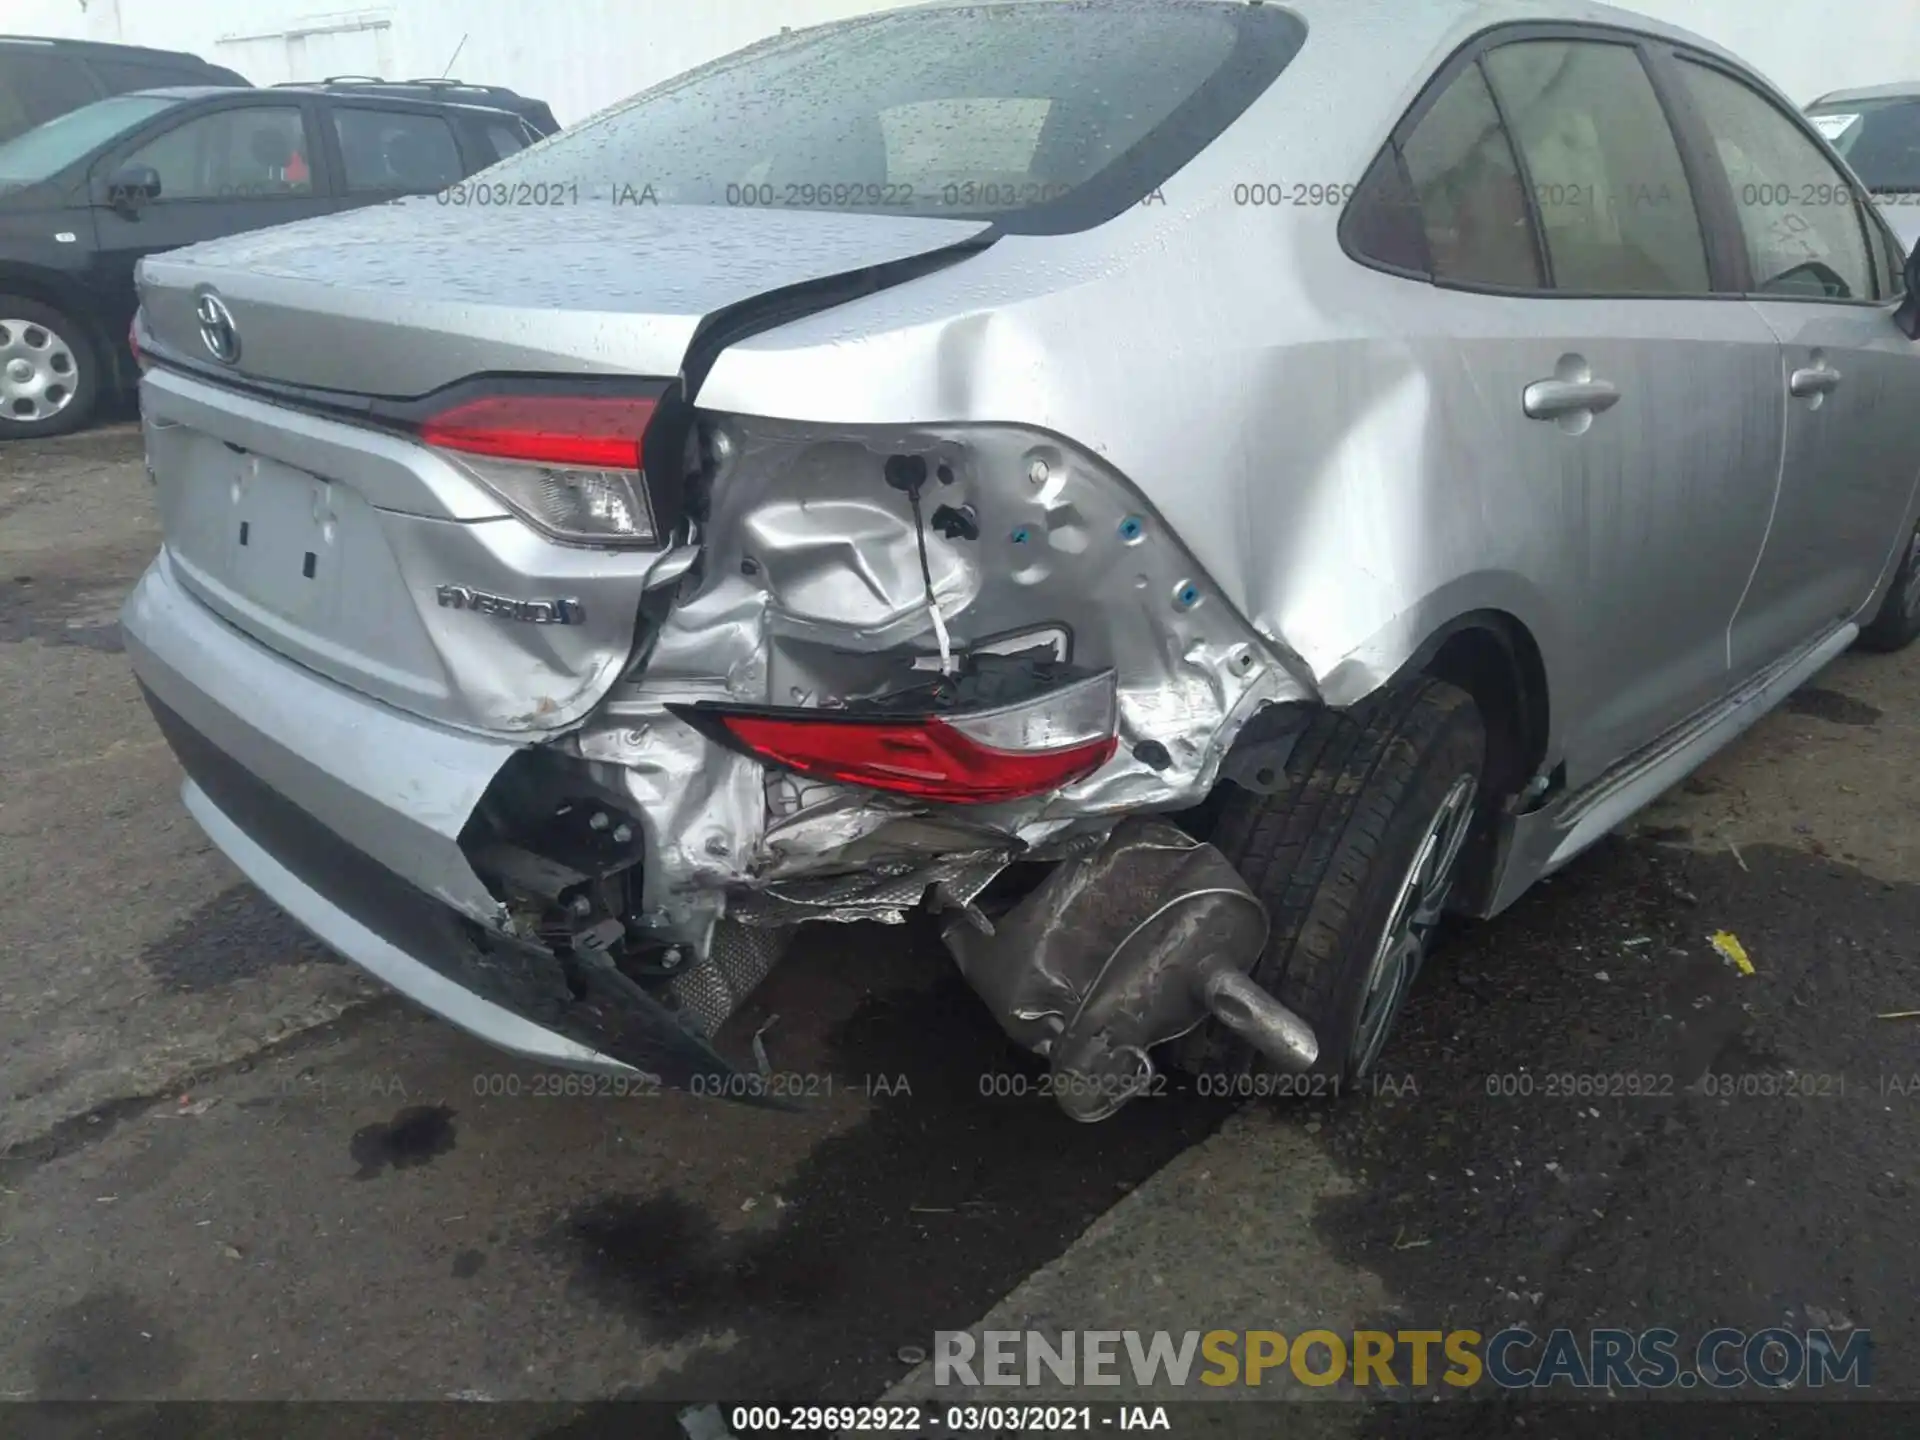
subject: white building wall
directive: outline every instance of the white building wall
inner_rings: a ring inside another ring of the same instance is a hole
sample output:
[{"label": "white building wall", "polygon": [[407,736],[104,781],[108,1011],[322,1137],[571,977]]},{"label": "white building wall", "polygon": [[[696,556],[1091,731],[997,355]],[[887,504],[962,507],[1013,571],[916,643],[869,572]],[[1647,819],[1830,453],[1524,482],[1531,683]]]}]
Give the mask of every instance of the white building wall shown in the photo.
[{"label": "white building wall", "polygon": [[546,101],[565,125],[672,75],[773,33],[888,7],[868,0],[392,0],[352,8],[313,0],[85,0],[0,0],[0,33],[58,35],[186,50],[235,69],[257,84],[323,78],[328,74],[371,73],[393,78],[443,75],[505,86]]},{"label": "white building wall", "polygon": [[[787,26],[798,27],[884,7],[873,0],[377,0],[359,9],[330,0],[0,0],[0,33],[61,35],[185,49],[233,67],[260,85],[351,72],[400,77],[443,74],[507,86],[548,101],[562,123],[572,123],[661,79]],[[1630,5],[1711,37],[1752,62],[1801,104],[1830,89],[1920,77],[1920,0],[1878,0],[1841,7],[1828,0],[1629,0]]]}]

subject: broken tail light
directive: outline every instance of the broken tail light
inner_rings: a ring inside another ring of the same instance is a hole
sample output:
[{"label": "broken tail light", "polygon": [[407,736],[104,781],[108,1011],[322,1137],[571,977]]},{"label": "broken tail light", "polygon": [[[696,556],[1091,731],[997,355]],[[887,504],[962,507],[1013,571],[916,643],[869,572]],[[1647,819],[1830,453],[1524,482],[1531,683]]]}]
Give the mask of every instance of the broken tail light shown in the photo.
[{"label": "broken tail light", "polygon": [[669,708],[718,742],[778,767],[821,778],[952,804],[987,804],[1033,797],[1073,783],[1105,765],[1117,748],[1117,690],[1114,672],[1108,671],[1011,704],[986,709],[906,715],[890,711],[742,708],[705,704]]},{"label": "broken tail light", "polygon": [[556,539],[598,545],[655,546],[659,537],[644,471],[643,444],[659,403],[651,396],[599,396],[502,393],[463,400],[420,421],[417,432],[422,442],[457,456],[469,472],[523,518]]}]

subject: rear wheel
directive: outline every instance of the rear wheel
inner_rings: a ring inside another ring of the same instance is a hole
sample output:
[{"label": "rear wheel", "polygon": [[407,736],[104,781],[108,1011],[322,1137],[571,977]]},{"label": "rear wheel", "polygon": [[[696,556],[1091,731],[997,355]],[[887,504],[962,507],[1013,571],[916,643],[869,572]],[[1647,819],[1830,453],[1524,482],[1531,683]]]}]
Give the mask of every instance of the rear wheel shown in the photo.
[{"label": "rear wheel", "polygon": [[1920,526],[1917,526],[1909,540],[1888,592],[1876,616],[1862,631],[1857,641],[1858,647],[1873,652],[1890,653],[1904,648],[1920,635]]},{"label": "rear wheel", "polygon": [[98,397],[100,362],[82,324],[58,310],[24,297],[0,294],[0,439],[52,436],[80,428],[90,417]]},{"label": "rear wheel", "polygon": [[[1278,794],[1263,797],[1235,788],[1224,802],[1213,839],[1268,908],[1272,933],[1253,977],[1313,1026],[1321,1044],[1316,1072],[1346,1086],[1365,1079],[1378,1063],[1446,906],[1469,834],[1480,814],[1487,744],[1483,721],[1470,695],[1441,681],[1423,679],[1356,712],[1327,712],[1300,738],[1287,765],[1290,784]],[[1251,1051],[1232,1049],[1236,1068],[1255,1063]]]}]

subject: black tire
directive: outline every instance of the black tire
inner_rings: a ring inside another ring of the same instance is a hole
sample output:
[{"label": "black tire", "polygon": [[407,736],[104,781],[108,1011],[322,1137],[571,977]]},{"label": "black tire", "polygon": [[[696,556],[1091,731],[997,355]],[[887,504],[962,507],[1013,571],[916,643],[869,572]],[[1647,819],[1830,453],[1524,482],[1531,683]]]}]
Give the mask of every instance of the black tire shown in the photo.
[{"label": "black tire", "polygon": [[[1449,684],[1423,678],[1358,710],[1324,712],[1300,739],[1286,764],[1290,785],[1270,797],[1231,787],[1212,838],[1267,907],[1272,931],[1253,977],[1313,1026],[1321,1047],[1315,1073],[1346,1088],[1366,1078],[1432,941],[1432,926],[1397,951],[1410,965],[1391,999],[1383,985],[1379,1040],[1367,1047],[1360,1032],[1377,955],[1402,889],[1445,801],[1455,799],[1465,810],[1455,826],[1452,862],[1432,906],[1435,920],[1443,908],[1473,826],[1484,822],[1482,793],[1487,750],[1485,725],[1471,696]],[[1216,1030],[1200,1063],[1244,1072],[1259,1058],[1225,1030]],[[1464,778],[1471,782],[1462,799],[1455,789]]]},{"label": "black tire", "polygon": [[[92,417],[100,396],[103,361],[85,325],[59,310],[26,297],[0,294],[0,440],[40,438],[68,433],[84,426]],[[69,381],[57,387],[63,397],[56,409],[10,392],[8,384],[9,355],[42,371],[34,383],[40,396],[48,393],[43,383],[48,375]]]},{"label": "black tire", "polygon": [[1911,535],[1890,587],[1875,617],[1861,632],[1856,642],[1857,648],[1875,653],[1891,653],[1903,649],[1920,635],[1920,527]]}]

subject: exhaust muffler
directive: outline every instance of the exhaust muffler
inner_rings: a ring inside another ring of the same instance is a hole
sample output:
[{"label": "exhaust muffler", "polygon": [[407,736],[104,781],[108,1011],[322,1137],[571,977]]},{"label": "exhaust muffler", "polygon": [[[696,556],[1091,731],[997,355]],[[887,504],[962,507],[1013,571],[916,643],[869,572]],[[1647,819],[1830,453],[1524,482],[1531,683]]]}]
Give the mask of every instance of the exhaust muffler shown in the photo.
[{"label": "exhaust muffler", "polygon": [[1062,863],[987,934],[963,917],[950,922],[943,933],[964,974],[1014,1040],[1051,1061],[1054,1094],[1068,1115],[1087,1123],[1107,1118],[1148,1087],[1156,1072],[1149,1049],[1178,1038],[1212,1016],[1284,1070],[1306,1071],[1318,1060],[1318,1041],[1307,1022],[1264,990],[1248,973],[1265,948],[1269,927],[1265,910],[1221,852],[1162,820],[1124,820],[1100,850]]}]

